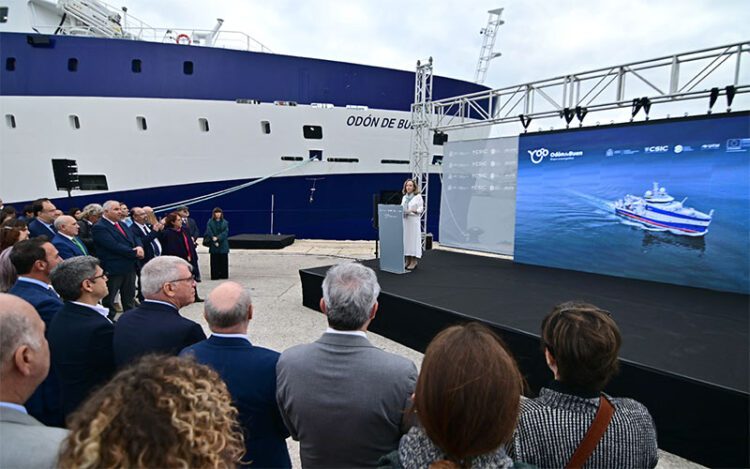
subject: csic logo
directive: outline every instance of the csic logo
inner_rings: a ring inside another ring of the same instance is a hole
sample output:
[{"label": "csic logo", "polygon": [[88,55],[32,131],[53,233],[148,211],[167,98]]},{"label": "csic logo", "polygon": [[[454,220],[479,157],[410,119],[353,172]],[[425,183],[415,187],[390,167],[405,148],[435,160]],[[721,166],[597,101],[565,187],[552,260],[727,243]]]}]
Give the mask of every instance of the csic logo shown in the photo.
[{"label": "csic logo", "polygon": [[527,150],[530,156],[532,163],[537,164],[541,163],[545,157],[549,155],[549,150],[545,148],[541,148],[533,150]]},{"label": "csic logo", "polygon": [[647,153],[664,153],[669,151],[669,146],[667,145],[661,145],[659,146],[654,146],[644,147],[644,152]]}]

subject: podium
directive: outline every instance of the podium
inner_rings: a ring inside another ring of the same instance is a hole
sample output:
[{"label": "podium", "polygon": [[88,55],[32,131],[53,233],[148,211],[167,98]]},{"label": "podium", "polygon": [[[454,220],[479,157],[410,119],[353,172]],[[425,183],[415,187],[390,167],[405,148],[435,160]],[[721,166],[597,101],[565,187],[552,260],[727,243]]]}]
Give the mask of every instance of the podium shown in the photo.
[{"label": "podium", "polygon": [[399,205],[394,205],[378,204],[380,252],[380,270],[383,271],[398,274],[410,273],[405,269],[404,262],[404,247],[403,234],[404,230],[403,207]]}]

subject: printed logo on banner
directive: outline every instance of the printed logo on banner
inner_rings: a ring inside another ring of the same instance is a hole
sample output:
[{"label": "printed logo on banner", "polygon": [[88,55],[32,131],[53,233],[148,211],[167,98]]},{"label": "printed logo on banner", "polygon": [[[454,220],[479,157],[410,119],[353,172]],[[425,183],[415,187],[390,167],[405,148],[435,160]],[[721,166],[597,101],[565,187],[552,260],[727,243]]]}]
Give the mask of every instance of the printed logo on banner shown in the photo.
[{"label": "printed logo on banner", "polygon": [[560,161],[571,160],[579,156],[583,156],[583,151],[572,150],[570,151],[551,151],[544,147],[532,150],[527,150],[532,163],[537,164],[541,163],[545,157],[549,156],[551,161]]}]

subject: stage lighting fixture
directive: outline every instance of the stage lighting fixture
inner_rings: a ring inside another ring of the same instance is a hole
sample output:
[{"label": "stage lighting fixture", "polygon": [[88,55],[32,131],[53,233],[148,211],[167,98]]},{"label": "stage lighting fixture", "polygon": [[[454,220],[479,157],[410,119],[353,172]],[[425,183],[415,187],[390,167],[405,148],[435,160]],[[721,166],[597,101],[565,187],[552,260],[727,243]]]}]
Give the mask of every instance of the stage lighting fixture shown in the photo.
[{"label": "stage lighting fixture", "polygon": [[725,87],[727,102],[727,112],[731,112],[731,108],[732,102],[736,93],[736,87],[732,85],[730,85]]},{"label": "stage lighting fixture", "polygon": [[529,126],[532,119],[531,117],[523,115],[524,114],[519,114],[519,118],[524,128],[524,132],[527,132],[528,126]]},{"label": "stage lighting fixture", "polygon": [[433,137],[433,144],[436,145],[442,145],[446,142],[448,141],[448,136],[445,132],[435,131]]},{"label": "stage lighting fixture", "polygon": [[646,120],[650,119],[649,118],[649,114],[651,105],[651,101],[648,97],[645,97],[641,98],[641,104],[644,111],[646,115]]},{"label": "stage lighting fixture", "polygon": [[582,122],[586,115],[588,111],[586,107],[577,106],[575,109],[575,113],[579,121],[579,127],[583,126],[582,125]]},{"label": "stage lighting fixture", "polygon": [[709,105],[708,114],[711,114],[712,110],[712,109],[718,98],[719,94],[719,87],[715,87],[710,90]]},{"label": "stage lighting fixture", "polygon": [[575,115],[575,111],[569,108],[565,108],[560,112],[560,116],[565,118],[566,124],[566,128],[568,128],[570,123]]},{"label": "stage lighting fixture", "polygon": [[632,106],[631,121],[632,122],[634,118],[638,113],[642,107],[642,103],[640,98],[634,98],[632,102]]}]

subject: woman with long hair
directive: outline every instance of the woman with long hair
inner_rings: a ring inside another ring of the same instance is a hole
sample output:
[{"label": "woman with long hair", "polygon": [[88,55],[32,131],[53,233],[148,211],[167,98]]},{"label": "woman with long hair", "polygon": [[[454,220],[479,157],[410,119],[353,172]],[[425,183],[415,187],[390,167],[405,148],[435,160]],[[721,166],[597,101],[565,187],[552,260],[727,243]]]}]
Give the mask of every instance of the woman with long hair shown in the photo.
[{"label": "woman with long hair", "polygon": [[219,207],[215,207],[212,212],[212,216],[207,225],[204,237],[203,244],[209,247],[210,259],[211,280],[224,279],[229,278],[229,270],[228,259],[229,247],[228,236],[229,232],[228,223],[224,218],[223,210]]},{"label": "woman with long hair", "polygon": [[244,452],[243,436],[237,420],[237,411],[231,404],[231,397],[224,383],[215,371],[186,358],[150,355],[118,373],[111,381],[93,394],[68,420],[70,433],[63,445],[58,467],[82,469],[108,467],[169,468],[227,468],[238,466]]},{"label": "woman with long hair", "polygon": [[0,224],[0,293],[6,293],[13,285],[17,279],[17,273],[9,258],[14,244],[29,238],[29,231],[26,221],[15,219],[11,219]]},{"label": "woman with long hair", "polygon": [[[185,260],[191,264],[193,275],[198,283],[200,279],[197,254],[194,244],[186,227],[183,226],[183,218],[176,212],[172,212],[164,218],[163,223],[165,228],[159,233],[159,240],[162,246],[162,255],[169,255],[179,257]],[[199,297],[196,287],[195,294],[195,301],[200,302],[204,301]]]}]

